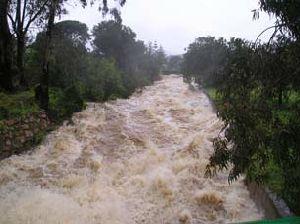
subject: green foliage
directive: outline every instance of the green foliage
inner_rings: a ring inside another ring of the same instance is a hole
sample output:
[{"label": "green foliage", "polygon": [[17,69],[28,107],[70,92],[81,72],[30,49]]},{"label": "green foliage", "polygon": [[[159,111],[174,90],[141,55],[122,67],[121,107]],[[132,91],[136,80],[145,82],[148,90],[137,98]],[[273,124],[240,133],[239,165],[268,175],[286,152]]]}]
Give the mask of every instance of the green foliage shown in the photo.
[{"label": "green foliage", "polygon": [[[270,0],[259,0],[261,10],[266,12],[270,14],[274,14],[276,17],[276,21],[277,19],[275,26],[276,28],[275,33],[276,35],[277,31],[281,31],[281,34],[286,32],[289,35],[296,37],[299,41],[300,37],[300,2],[297,0],[288,1]],[[257,10],[255,15],[259,15]]]},{"label": "green foliage", "polygon": [[14,118],[23,117],[32,112],[37,112],[39,109],[35,102],[34,97],[34,92],[30,90],[30,91],[21,92],[16,94],[7,94],[0,92],[0,120],[5,119],[10,119]]},{"label": "green foliage", "polygon": [[166,60],[163,48],[158,46],[156,42],[154,44],[150,43],[147,47],[142,41],[136,40],[136,35],[129,27],[125,26],[118,22],[112,21],[105,21],[100,23],[93,28],[93,40],[94,54],[98,57],[103,58],[114,59],[117,67],[122,73],[123,85],[125,89],[125,96],[129,96],[135,89],[149,84],[158,79],[159,75]]},{"label": "green foliage", "polygon": [[94,101],[104,101],[112,98],[112,96],[116,97],[120,97],[124,96],[124,88],[122,82],[122,76],[120,71],[115,67],[115,63],[111,60],[101,59],[93,57],[89,58],[87,74],[84,81],[85,85],[83,87],[84,96],[89,100]]},{"label": "green foliage", "polygon": [[188,46],[187,52],[184,56],[182,66],[182,72],[184,73],[184,77],[185,81],[190,82],[194,81],[196,83],[200,85],[207,85],[205,86],[214,85],[212,84],[218,80],[216,74],[223,68],[226,58],[226,52],[227,48],[225,39],[221,38],[216,40],[214,37],[199,37],[193,43]]},{"label": "green foliage", "polygon": [[72,85],[73,86],[70,86],[63,91],[63,97],[58,100],[58,106],[60,106],[65,109],[62,111],[68,116],[70,116],[73,112],[77,112],[81,111],[84,107],[84,102],[78,89],[76,86]]},{"label": "green foliage", "polygon": [[217,90],[215,88],[211,87],[210,88],[206,88],[206,91],[208,95],[210,98],[211,99],[215,101],[217,101]]},{"label": "green foliage", "polygon": [[[89,38],[86,25],[76,21],[63,21],[55,24],[53,31],[50,77],[49,83],[52,90],[65,89],[71,86],[77,86],[82,98],[87,101],[104,101],[110,99],[115,99],[121,97],[127,97],[137,88],[150,84],[158,78],[161,69],[165,61],[165,55],[163,49],[156,44],[145,46],[143,42],[136,39],[136,35],[130,28],[123,25],[119,22],[111,21],[104,21],[93,28],[93,51],[91,54],[86,48],[86,44]],[[26,55],[26,70],[28,74],[30,73],[29,83],[32,85],[39,83],[39,75],[41,71],[41,60],[43,53],[45,38],[45,32],[42,32],[37,35],[36,41],[28,48]],[[53,92],[51,90],[51,95],[55,98]]]},{"label": "green foliage", "polygon": [[257,45],[238,39],[232,39],[227,44],[226,62],[222,70],[218,72],[219,80],[213,84],[217,90],[215,101],[218,111],[218,116],[224,121],[224,130],[214,141],[214,152],[207,167],[207,175],[214,175],[218,170],[230,169],[229,181],[234,181],[242,174],[246,174],[249,179],[265,183],[282,196],[295,211],[299,213],[300,206],[299,202],[300,194],[299,188],[300,182],[299,172],[300,168],[300,137],[299,78],[299,63],[300,49],[297,43],[288,39],[279,38],[276,42],[271,42],[271,44]]},{"label": "green foliage", "polygon": [[274,220],[275,219],[269,220],[264,220],[254,221],[240,223],[243,224],[298,224],[300,221],[300,217],[292,216],[294,217],[286,217]]},{"label": "green foliage", "polygon": [[199,38],[189,46],[188,50],[184,57],[183,68],[185,80],[189,82],[194,81],[200,85],[209,86],[217,90],[215,94],[209,90],[208,93],[215,102],[218,111],[218,115],[224,122],[223,132],[214,140],[214,152],[207,167],[206,175],[210,176],[215,174],[218,170],[230,169],[229,182],[236,180],[242,174],[246,174],[249,179],[264,183],[285,199],[294,212],[300,214],[300,141],[300,109],[299,104],[300,88],[300,49],[299,2],[293,1],[287,2],[267,0],[260,0],[260,6],[262,10],[275,15],[277,19],[273,39],[278,31],[282,31],[276,40],[271,39],[268,44],[251,43],[240,39],[232,39],[228,42],[221,39],[217,41],[213,38]]},{"label": "green foliage", "polygon": [[37,133],[35,133],[31,141],[32,146],[34,146],[40,144],[44,139],[46,135],[47,131],[40,131]]},{"label": "green foliage", "polygon": [[69,87],[63,90],[56,88],[50,90],[50,115],[57,120],[61,120],[65,118],[70,117],[74,112],[78,112],[82,110],[85,106],[84,100],[83,99],[79,90],[76,86],[69,86]]},{"label": "green foliage", "polygon": [[183,56],[181,55],[173,55],[168,57],[167,56],[166,65],[163,71],[164,74],[181,74],[182,70]]},{"label": "green foliage", "polygon": [[[76,21],[67,21],[69,20],[56,23],[53,30],[52,45],[51,49],[52,49],[50,61],[51,65],[49,83],[51,87],[58,87],[65,88],[78,82],[81,81],[82,76],[86,73],[87,66],[86,61],[87,53],[86,44],[89,37],[86,25]],[[43,59],[45,40],[45,32],[40,32],[37,36],[36,40],[27,51],[27,71],[37,75],[37,78],[32,77],[33,80],[37,80],[39,82],[38,78],[41,71],[42,57]]]},{"label": "green foliage", "polygon": [[133,49],[135,42],[136,35],[130,28],[123,25],[121,23],[111,20],[109,21],[104,21],[95,26],[94,27],[92,32],[94,37],[93,42],[94,49],[94,53],[98,56],[108,58],[112,58],[116,60],[118,67],[123,69],[127,69],[127,62],[129,58],[128,52]]}]

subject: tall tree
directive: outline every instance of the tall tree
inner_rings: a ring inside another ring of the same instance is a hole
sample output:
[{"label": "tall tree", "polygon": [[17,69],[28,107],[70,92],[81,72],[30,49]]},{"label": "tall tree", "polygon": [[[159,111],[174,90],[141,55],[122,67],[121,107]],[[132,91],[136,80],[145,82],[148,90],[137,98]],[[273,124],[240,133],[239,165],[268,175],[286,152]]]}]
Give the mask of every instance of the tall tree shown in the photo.
[{"label": "tall tree", "polygon": [[118,66],[123,70],[127,69],[129,52],[133,47],[135,43],[136,34],[128,27],[123,25],[119,22],[114,21],[110,20],[108,21],[104,21],[100,23],[94,27],[92,33],[94,37],[93,43],[94,49],[95,54],[101,57],[111,58],[115,59]]},{"label": "tall tree", "polygon": [[176,74],[180,74],[182,71],[183,56],[181,55],[172,55],[167,58],[167,65],[166,72],[170,74],[171,72],[171,74],[175,73]]},{"label": "tall tree", "polygon": [[[49,83],[52,87],[56,87],[65,88],[81,80],[86,74],[86,66],[87,57],[88,52],[86,46],[88,38],[89,40],[88,29],[86,24],[76,21],[66,20],[56,23],[55,24],[53,30],[53,37],[51,43],[51,60],[52,68],[50,72]],[[42,60],[42,56],[44,53],[45,37],[46,35],[44,31],[38,34],[34,43],[30,46],[30,50],[36,53],[36,60],[27,67],[34,73],[32,74],[36,74],[36,64],[40,64]],[[32,82],[35,77],[33,77]]]},{"label": "tall tree", "polygon": [[184,56],[183,65],[183,70],[185,77],[186,81],[194,81],[200,85],[210,85],[217,80],[216,74],[224,65],[226,58],[226,52],[227,48],[225,40],[223,38],[217,39],[213,37],[199,37],[191,44],[190,44],[186,53]]},{"label": "tall tree", "polygon": [[0,87],[8,91],[12,91],[13,87],[12,78],[12,36],[10,32],[7,15],[9,7],[9,1],[7,0],[1,0],[0,3]]},{"label": "tall tree", "polygon": [[56,16],[56,11],[59,5],[59,0],[51,0],[51,2],[49,8],[49,17],[46,31],[45,40],[45,47],[43,56],[42,67],[42,74],[40,80],[40,87],[38,96],[40,105],[40,107],[46,111],[48,111],[49,103],[49,63],[50,51],[50,47],[52,36],[52,32],[54,24],[55,14]]},{"label": "tall tree", "polygon": [[17,48],[16,63],[18,70],[18,74],[20,81],[20,86],[27,86],[24,72],[24,59],[25,49],[27,34],[29,30],[33,24],[40,25],[42,24],[46,15],[47,4],[49,4],[51,0],[12,0],[10,3],[10,9],[7,15],[10,20],[11,28],[15,36],[17,44],[16,46]]},{"label": "tall tree", "polygon": [[[59,0],[51,0],[51,3],[48,8],[48,13],[49,13],[47,26],[46,30],[45,47],[42,65],[42,73],[40,81],[40,85],[37,96],[38,96],[40,104],[40,107],[48,112],[49,100],[49,63],[50,65],[49,57],[51,52],[50,51],[50,47],[52,36],[52,32],[54,24],[54,20],[59,8],[64,2],[65,1]],[[102,7],[98,8],[103,10],[103,13],[106,13],[111,12],[114,16],[118,15],[116,8],[109,9],[108,5],[107,0],[102,0]],[[118,1],[121,6],[125,5],[126,0],[120,0]],[[80,1],[84,7],[87,3],[87,0],[80,0]]]}]

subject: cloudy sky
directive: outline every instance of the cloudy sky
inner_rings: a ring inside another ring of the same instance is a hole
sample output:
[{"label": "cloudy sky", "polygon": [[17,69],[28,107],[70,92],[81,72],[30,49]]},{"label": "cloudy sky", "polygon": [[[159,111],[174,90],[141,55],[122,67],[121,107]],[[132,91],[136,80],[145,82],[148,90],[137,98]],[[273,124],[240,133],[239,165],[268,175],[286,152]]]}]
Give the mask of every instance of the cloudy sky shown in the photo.
[{"label": "cloudy sky", "polygon": [[[200,36],[231,37],[241,37],[254,41],[261,31],[273,24],[274,20],[267,15],[261,12],[259,20],[253,21],[251,10],[258,8],[258,0],[127,0],[126,4],[122,9],[123,24],[130,26],[132,30],[136,33],[138,38],[146,42],[157,40],[162,45],[168,54],[179,54],[184,53],[184,48],[196,38]],[[91,28],[103,19],[96,6],[83,9],[79,6],[69,5],[68,8],[69,14],[61,19],[69,19],[78,20],[87,24]],[[269,32],[262,36],[263,41],[268,39]]]}]

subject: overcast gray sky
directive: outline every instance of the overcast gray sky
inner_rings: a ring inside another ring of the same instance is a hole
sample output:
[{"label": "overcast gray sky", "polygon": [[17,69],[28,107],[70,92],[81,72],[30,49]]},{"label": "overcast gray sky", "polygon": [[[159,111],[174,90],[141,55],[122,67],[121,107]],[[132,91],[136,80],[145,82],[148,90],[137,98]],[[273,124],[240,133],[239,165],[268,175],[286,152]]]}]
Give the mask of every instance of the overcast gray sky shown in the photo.
[{"label": "overcast gray sky", "polygon": [[[270,19],[267,14],[261,13],[259,20],[252,21],[252,10],[258,8],[258,0],[127,0],[126,4],[122,9],[122,13],[123,23],[131,28],[136,33],[138,38],[146,42],[155,40],[162,45],[168,54],[180,54],[184,53],[184,48],[196,38],[200,36],[231,37],[241,37],[254,41],[261,31],[273,24],[274,19]],[[63,17],[63,19],[69,19],[78,20],[87,24],[91,28],[96,24],[103,20],[102,16],[97,10],[97,6],[84,8],[83,10],[80,6],[75,7],[69,4],[68,8],[69,14]],[[261,37],[265,40],[269,38],[269,34],[267,33]]]}]

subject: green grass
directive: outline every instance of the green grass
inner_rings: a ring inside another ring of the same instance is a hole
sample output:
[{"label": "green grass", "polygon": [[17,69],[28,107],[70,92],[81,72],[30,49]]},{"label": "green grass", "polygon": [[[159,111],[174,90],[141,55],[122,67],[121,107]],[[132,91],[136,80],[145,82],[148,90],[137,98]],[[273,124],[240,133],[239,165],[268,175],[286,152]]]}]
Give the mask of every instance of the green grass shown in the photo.
[{"label": "green grass", "polygon": [[16,118],[25,116],[30,113],[39,111],[38,105],[35,102],[34,95],[34,91],[32,90],[28,90],[30,91],[25,91],[17,93],[12,94],[8,94],[1,92],[0,93],[0,120]]},{"label": "green grass", "polygon": [[283,178],[283,170],[279,167],[275,163],[273,159],[271,159],[266,166],[266,174],[267,172],[265,183],[269,188],[271,191],[279,195],[280,195],[281,191],[282,193],[284,181]]},{"label": "green grass", "polygon": [[300,224],[300,217],[288,217],[284,218],[275,220],[264,220],[249,222],[243,223],[246,224]]},{"label": "green grass", "polygon": [[294,103],[298,103],[300,100],[300,96],[299,92],[295,91],[296,90],[292,90],[288,92],[288,97],[287,95],[289,102],[289,103],[294,104]]},{"label": "green grass", "polygon": [[209,88],[205,88],[206,91],[209,96],[212,100],[216,100],[217,96],[217,90],[216,89],[212,87],[207,87]]}]

